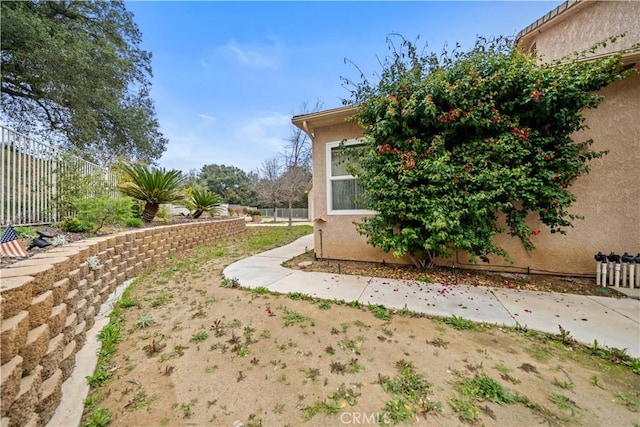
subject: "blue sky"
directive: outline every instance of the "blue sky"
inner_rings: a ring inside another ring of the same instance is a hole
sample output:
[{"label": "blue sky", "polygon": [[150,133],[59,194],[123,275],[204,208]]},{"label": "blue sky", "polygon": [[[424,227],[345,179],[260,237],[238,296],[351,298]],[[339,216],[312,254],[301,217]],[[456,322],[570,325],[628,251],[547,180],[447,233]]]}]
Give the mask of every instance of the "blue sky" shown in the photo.
[{"label": "blue sky", "polygon": [[472,46],[477,36],[513,36],[562,2],[556,1],[437,2],[433,1],[390,2],[312,2],[130,1],[125,3],[142,33],[142,48],[153,53],[152,95],[162,133],[169,139],[166,152],[159,161],[160,166],[184,171],[199,170],[206,164],[222,164],[236,166],[248,172],[257,169],[263,161],[276,155],[289,135],[291,117],[299,112],[301,104],[322,101],[324,109],[339,107],[349,93],[342,87],[341,76],[359,80],[358,70],[344,62],[345,58],[355,63],[368,77],[380,70],[378,60],[387,54],[386,35],[398,33],[421,46],[427,45],[427,52],[441,51],[444,45],[454,46],[456,42],[467,48]]}]

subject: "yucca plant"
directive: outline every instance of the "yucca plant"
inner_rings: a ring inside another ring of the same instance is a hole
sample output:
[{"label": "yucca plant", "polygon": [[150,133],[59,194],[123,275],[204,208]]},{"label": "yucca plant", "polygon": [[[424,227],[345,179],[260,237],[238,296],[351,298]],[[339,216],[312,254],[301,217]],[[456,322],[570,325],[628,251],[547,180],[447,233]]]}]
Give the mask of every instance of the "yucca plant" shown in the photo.
[{"label": "yucca plant", "polygon": [[167,171],[163,168],[154,168],[137,164],[131,165],[121,164],[120,168],[125,175],[130,180],[118,185],[118,187],[122,193],[133,198],[144,202],[145,204],[142,216],[144,222],[149,223],[153,221],[159,209],[161,204],[170,203],[179,203],[183,201],[184,197],[183,186],[185,178],[180,171],[174,170]]},{"label": "yucca plant", "polygon": [[219,213],[224,209],[221,205],[223,201],[221,197],[218,194],[212,193],[206,190],[200,190],[196,188],[193,188],[187,191],[187,199],[185,205],[190,212],[191,218],[198,218],[205,212],[212,214]]}]

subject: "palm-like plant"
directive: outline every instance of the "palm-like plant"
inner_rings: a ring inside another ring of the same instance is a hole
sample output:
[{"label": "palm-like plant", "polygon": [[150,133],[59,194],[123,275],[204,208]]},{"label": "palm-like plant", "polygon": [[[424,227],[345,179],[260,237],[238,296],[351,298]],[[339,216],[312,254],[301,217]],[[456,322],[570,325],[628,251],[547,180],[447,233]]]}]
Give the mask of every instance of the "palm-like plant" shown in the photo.
[{"label": "palm-like plant", "polygon": [[185,206],[190,210],[192,218],[198,218],[205,212],[212,214],[219,213],[224,209],[221,205],[223,201],[221,197],[217,194],[208,192],[207,190],[200,190],[196,188],[189,190]]},{"label": "palm-like plant", "polygon": [[180,171],[174,170],[167,171],[162,168],[160,169],[136,164],[132,165],[121,164],[120,168],[129,180],[117,186],[122,193],[135,199],[145,202],[145,206],[142,215],[142,220],[148,223],[152,222],[158,211],[161,204],[181,202],[184,199],[183,186],[185,178]]}]

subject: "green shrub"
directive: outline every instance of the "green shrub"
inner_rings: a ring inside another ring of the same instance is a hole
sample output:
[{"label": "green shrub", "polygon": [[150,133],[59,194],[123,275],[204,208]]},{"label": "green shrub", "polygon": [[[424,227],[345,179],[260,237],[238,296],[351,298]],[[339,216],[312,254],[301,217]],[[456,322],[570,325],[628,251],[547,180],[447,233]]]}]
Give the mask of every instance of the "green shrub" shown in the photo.
[{"label": "green shrub", "polygon": [[78,233],[87,232],[91,230],[94,226],[93,224],[87,221],[72,217],[67,217],[58,225],[63,231],[70,232]]},{"label": "green shrub", "polygon": [[130,218],[126,220],[125,225],[128,227],[132,227],[137,228],[142,227],[143,223],[142,219],[140,218]]},{"label": "green shrub", "polygon": [[77,212],[78,219],[86,221],[94,225],[92,232],[97,232],[105,226],[121,225],[125,225],[127,220],[131,218],[132,206],[131,208],[132,201],[128,198],[97,197],[78,200],[73,201],[73,205]]}]

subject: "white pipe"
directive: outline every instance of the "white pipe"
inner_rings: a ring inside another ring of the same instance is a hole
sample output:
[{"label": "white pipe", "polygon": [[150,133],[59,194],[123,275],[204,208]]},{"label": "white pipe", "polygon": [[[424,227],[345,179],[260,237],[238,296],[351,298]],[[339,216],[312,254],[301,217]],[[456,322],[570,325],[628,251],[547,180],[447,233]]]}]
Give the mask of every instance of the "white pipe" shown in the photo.
[{"label": "white pipe", "polygon": [[608,286],[607,285],[607,265],[606,261],[603,261],[602,264],[602,268],[601,272],[602,276],[601,285],[604,287]]},{"label": "white pipe", "polygon": [[639,287],[640,289],[640,265],[637,265],[636,268],[636,272],[635,277],[636,287]]},{"label": "white pipe", "polygon": [[600,261],[596,261],[596,282],[597,286],[600,286],[601,284],[601,263]]},{"label": "white pipe", "polygon": [[614,263],[610,261],[608,264],[609,284],[609,286],[613,286],[614,284],[614,273],[613,271],[614,267]]},{"label": "white pipe", "polygon": [[625,262],[623,262],[622,265],[622,273],[621,286],[623,287],[627,287],[627,272],[629,263]]},{"label": "white pipe", "polygon": [[615,279],[614,284],[615,282],[615,287],[618,288],[620,284],[620,274],[621,264],[618,262],[616,262],[615,265]]},{"label": "white pipe", "polygon": [[634,287],[634,276],[635,264],[636,263],[633,262],[629,263],[629,288],[633,289]]}]

